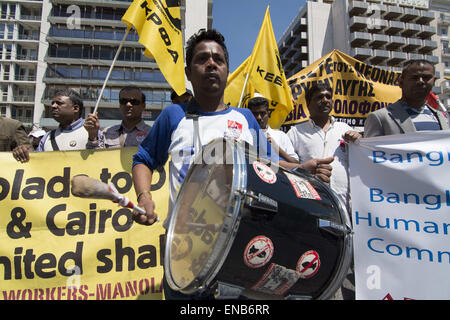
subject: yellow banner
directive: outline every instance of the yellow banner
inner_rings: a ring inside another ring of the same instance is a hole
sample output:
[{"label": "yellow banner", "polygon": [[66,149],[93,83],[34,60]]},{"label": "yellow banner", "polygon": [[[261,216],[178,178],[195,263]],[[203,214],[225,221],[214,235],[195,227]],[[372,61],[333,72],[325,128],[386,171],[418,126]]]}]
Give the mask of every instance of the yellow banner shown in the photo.
[{"label": "yellow banner", "polygon": [[282,125],[286,117],[293,108],[292,96],[284,72],[279,54],[277,45],[273,30],[269,12],[269,7],[268,5],[263,23],[247,67],[244,73],[249,73],[249,81],[255,90],[271,101],[272,106],[276,104],[271,113],[269,120],[269,124],[272,128],[277,129]]},{"label": "yellow banner", "polygon": [[337,50],[332,51],[295,75],[288,79],[294,101],[294,108],[283,124],[287,126],[302,122],[309,118],[309,114],[305,99],[305,93],[314,82],[324,82],[329,84],[333,90],[334,107],[331,114],[339,120],[347,123],[352,126],[363,126],[365,118],[371,112],[387,106],[401,98],[401,91],[398,85],[399,72],[388,71],[379,67],[372,66],[359,61]]},{"label": "yellow banner", "polygon": [[[112,182],[120,193],[137,203],[131,176],[132,156],[138,148],[130,147],[116,150],[48,152],[32,153],[29,163],[22,164],[14,160],[11,153],[0,152],[0,201],[1,205],[0,226],[0,300],[63,300],[162,299],[163,251],[164,243],[162,222],[149,227],[133,223],[131,211],[107,200],[77,198],[71,195],[70,184],[72,176],[84,174],[107,183]],[[166,218],[168,199],[167,167],[154,174],[152,182],[153,194],[161,222]]]},{"label": "yellow banner", "polygon": [[139,36],[139,42],[146,47],[145,55],[150,58],[154,58],[167,81],[172,87],[178,95],[182,95],[186,90],[185,86],[184,63],[181,26],[180,9],[178,1],[172,5],[173,1],[161,0],[134,0],[122,18],[122,20],[129,28],[133,25],[137,31]]}]

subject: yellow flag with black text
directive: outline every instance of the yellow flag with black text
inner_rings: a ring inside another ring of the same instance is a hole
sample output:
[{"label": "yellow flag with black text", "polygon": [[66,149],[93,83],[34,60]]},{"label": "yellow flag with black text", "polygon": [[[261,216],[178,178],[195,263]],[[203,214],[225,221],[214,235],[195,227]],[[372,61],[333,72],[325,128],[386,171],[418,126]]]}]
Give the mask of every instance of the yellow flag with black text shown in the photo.
[{"label": "yellow flag with black text", "polygon": [[264,20],[253,50],[246,72],[249,72],[249,81],[255,90],[271,101],[272,106],[274,107],[269,120],[269,124],[272,128],[277,129],[283,124],[287,116],[293,110],[293,104],[291,91],[285,76],[280,57],[277,44],[273,30],[269,12],[269,5],[266,11]]},{"label": "yellow flag with black text", "polygon": [[137,30],[139,37],[139,42],[146,47],[144,55],[150,58],[154,58],[165,78],[178,95],[183,94],[186,90],[185,84],[184,65],[180,11],[180,5],[178,0],[134,0],[123,16],[121,21],[126,24],[129,29],[132,25]]}]

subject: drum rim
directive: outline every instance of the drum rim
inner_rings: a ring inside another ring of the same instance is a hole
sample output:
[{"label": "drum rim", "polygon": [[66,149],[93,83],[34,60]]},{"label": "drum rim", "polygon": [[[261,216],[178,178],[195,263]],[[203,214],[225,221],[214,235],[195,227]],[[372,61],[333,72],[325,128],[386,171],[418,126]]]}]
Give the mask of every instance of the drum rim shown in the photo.
[{"label": "drum rim", "polygon": [[[237,145],[237,141],[224,138],[212,140],[208,145],[218,143],[218,141],[225,142],[225,145],[232,147],[233,153],[233,179],[228,202],[227,211],[232,216],[225,217],[224,222],[217,238],[213,245],[211,253],[200,271],[190,283],[183,288],[180,288],[173,279],[170,265],[170,252],[171,248],[170,244],[173,239],[175,220],[177,210],[179,205],[177,200],[170,218],[166,239],[164,262],[164,272],[167,282],[172,289],[185,293],[190,294],[204,291],[215,277],[220,270],[228,255],[238,231],[240,222],[240,217],[239,213],[241,208],[242,196],[245,192],[247,185],[247,171],[245,154],[243,150]],[[183,182],[183,184],[188,181],[193,171],[192,165]],[[197,162],[199,157],[203,157],[203,150],[195,159]],[[228,228],[223,228],[227,221]],[[229,208],[233,208],[233,212],[229,212]]]},{"label": "drum rim", "polygon": [[342,285],[344,279],[347,274],[347,270],[350,268],[353,256],[353,236],[351,220],[347,208],[342,205],[335,193],[331,188],[327,188],[329,189],[325,189],[330,195],[333,199],[336,204],[339,208],[338,212],[340,212],[342,217],[342,222],[346,228],[345,235],[343,241],[344,241],[341,252],[343,256],[340,260],[338,267],[337,265],[338,270],[328,286],[316,299],[321,300],[325,300],[331,298],[339,287]]}]

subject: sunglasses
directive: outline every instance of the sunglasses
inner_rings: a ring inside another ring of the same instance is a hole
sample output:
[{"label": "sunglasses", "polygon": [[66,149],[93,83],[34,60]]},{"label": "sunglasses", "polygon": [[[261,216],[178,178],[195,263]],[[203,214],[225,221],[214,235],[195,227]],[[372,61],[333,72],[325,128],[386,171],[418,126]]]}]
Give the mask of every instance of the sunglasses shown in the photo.
[{"label": "sunglasses", "polygon": [[132,98],[133,99],[125,98],[121,98],[120,97],[119,102],[121,105],[125,105],[129,103],[131,103],[133,105],[137,105],[141,104],[141,100],[136,99]]}]

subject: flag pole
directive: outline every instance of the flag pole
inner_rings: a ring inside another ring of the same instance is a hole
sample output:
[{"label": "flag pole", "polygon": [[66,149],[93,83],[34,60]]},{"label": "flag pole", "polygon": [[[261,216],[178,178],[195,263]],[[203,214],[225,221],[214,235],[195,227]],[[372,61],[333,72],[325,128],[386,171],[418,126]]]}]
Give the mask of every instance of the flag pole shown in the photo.
[{"label": "flag pole", "polygon": [[241,106],[241,104],[245,90],[248,80],[250,72],[248,72],[245,80],[241,94],[239,101],[238,108],[242,107]]},{"label": "flag pole", "polygon": [[129,25],[121,41],[118,49],[112,62],[111,66],[107,75],[104,82],[103,86],[99,95],[93,112],[91,113],[95,114],[96,113],[106,85],[107,81],[108,81],[113,68],[120,52],[122,48],[126,38],[127,37],[131,27]]}]

